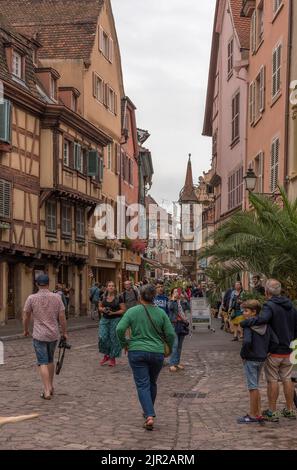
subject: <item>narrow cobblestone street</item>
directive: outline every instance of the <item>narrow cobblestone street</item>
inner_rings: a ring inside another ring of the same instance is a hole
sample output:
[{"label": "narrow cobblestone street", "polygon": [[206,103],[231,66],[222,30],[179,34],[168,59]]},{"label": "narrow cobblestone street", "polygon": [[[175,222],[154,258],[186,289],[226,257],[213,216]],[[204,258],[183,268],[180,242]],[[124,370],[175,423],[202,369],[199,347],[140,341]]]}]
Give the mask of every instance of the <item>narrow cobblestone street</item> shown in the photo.
[{"label": "narrow cobblestone street", "polygon": [[239,344],[232,343],[229,336],[217,330],[215,334],[202,331],[187,339],[184,351],[184,362],[187,366],[186,371],[173,375],[165,368],[159,381],[159,391],[157,407],[158,418],[154,432],[149,433],[142,429],[142,417],[127,359],[123,356],[115,370],[99,366],[97,346],[96,328],[72,332],[69,339],[73,349],[67,354],[62,372],[56,382],[57,393],[50,403],[39,399],[40,385],[34,365],[34,356],[30,340],[19,340],[5,343],[5,365],[0,367],[0,407],[2,416],[39,413],[39,419],[1,427],[0,442],[1,449],[143,449],[147,450],[196,449],[297,449],[296,434],[297,423],[281,419],[279,424],[267,423],[263,425],[237,425],[236,418],[248,410],[248,402],[239,355]]}]

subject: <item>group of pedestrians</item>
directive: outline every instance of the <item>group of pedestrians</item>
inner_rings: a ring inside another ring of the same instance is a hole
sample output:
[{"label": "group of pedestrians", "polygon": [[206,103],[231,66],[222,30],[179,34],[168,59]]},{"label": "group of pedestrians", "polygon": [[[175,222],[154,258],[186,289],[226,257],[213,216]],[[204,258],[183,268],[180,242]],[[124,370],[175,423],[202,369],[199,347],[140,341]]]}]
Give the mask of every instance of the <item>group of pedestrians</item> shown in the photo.
[{"label": "group of pedestrians", "polygon": [[[264,288],[259,275],[254,275],[252,279],[251,294],[247,296],[240,281],[236,282],[234,286],[225,292],[220,309],[222,321],[222,329],[233,334],[233,341],[243,341],[240,353],[243,362],[244,372],[250,399],[250,412],[237,420],[239,424],[258,423],[265,421],[278,422],[281,416],[290,419],[296,419],[296,410],[297,402],[294,385],[292,381],[293,364],[291,360],[292,350],[292,342],[297,339],[297,312],[290,299],[283,295],[281,283],[277,280],[273,279],[268,280]],[[260,380],[264,370],[267,383],[268,409],[261,410]],[[277,411],[277,402],[279,394],[279,383],[282,383],[286,402],[286,406],[281,412]],[[264,299],[264,305],[260,300]]]}]

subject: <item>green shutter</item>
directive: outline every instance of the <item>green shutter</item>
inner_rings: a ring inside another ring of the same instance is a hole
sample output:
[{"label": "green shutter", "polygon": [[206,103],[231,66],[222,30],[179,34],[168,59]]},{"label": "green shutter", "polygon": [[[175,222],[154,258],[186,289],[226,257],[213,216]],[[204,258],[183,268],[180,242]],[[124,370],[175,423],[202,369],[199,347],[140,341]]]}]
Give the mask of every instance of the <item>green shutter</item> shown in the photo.
[{"label": "green shutter", "polygon": [[99,167],[98,169],[99,163],[98,152],[94,150],[90,150],[88,153],[88,157],[87,174],[89,176],[97,177],[99,172]]},{"label": "green shutter", "polygon": [[11,183],[5,180],[0,179],[0,217],[9,218],[10,216],[10,212],[11,192]]},{"label": "green shutter", "polygon": [[0,141],[2,141],[6,142],[10,144],[12,139],[11,138],[11,114],[12,106],[10,101],[3,99],[5,100],[0,100]]}]

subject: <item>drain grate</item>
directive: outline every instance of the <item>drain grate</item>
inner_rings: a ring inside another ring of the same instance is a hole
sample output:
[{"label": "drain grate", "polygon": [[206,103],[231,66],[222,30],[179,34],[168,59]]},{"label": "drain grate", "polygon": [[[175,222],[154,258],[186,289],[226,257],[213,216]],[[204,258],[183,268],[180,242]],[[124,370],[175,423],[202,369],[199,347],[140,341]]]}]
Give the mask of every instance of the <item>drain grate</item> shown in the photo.
[{"label": "drain grate", "polygon": [[174,393],[173,396],[175,398],[206,398],[207,394],[205,393],[195,392],[192,392],[188,393]]}]

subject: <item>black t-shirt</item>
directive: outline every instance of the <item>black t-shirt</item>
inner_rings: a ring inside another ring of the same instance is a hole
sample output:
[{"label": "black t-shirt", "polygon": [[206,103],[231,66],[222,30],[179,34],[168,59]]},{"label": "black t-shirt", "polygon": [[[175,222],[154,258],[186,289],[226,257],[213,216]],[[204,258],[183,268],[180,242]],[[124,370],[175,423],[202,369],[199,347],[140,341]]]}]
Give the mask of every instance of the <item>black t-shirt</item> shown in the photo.
[{"label": "black t-shirt", "polygon": [[[102,306],[105,308],[109,308],[111,312],[115,312],[119,310],[120,310],[120,303],[123,303],[123,300],[121,296],[117,296],[110,302],[106,299],[108,298],[104,296],[102,300]],[[118,318],[122,317],[122,314],[112,315],[110,315],[106,313],[104,313],[103,316],[104,318],[109,319]]]}]

